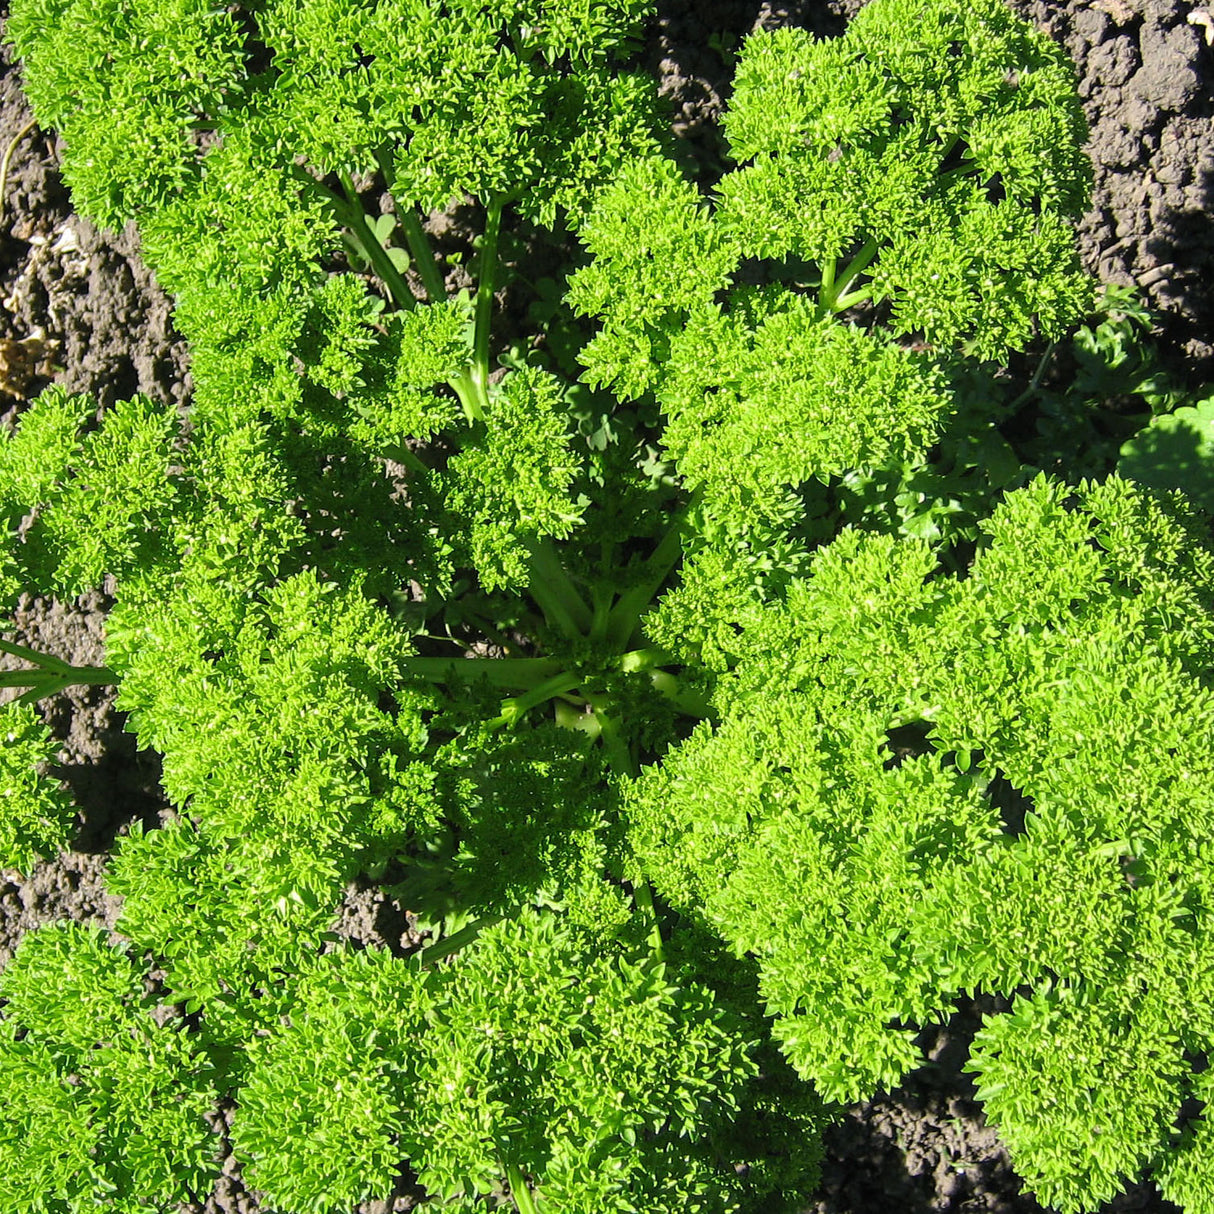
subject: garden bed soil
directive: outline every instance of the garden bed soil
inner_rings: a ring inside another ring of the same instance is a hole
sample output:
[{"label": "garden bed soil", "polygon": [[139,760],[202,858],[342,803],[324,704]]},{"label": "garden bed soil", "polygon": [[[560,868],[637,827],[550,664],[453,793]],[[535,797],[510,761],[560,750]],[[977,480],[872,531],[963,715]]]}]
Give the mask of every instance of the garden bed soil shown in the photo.
[{"label": "garden bed soil", "polygon": [[[1079,226],[1083,260],[1105,282],[1138,286],[1161,317],[1156,334],[1162,367],[1189,389],[1214,379],[1214,98],[1214,12],[1182,0],[1014,0],[1014,6],[1060,41],[1076,62],[1092,134],[1095,186],[1092,207]],[[140,261],[135,232],[104,233],[74,214],[59,176],[57,138],[34,127],[16,145],[5,185],[0,237],[0,410],[12,413],[52,380],[106,405],[140,391],[175,408],[189,404],[188,352],[171,325],[171,303]],[[828,1134],[828,1156],[820,1189],[806,1198],[806,1214],[996,1214],[1036,1214],[1042,1207],[1022,1190],[996,1132],[985,1124],[971,1084],[960,1068],[984,1007],[967,1005],[946,1026],[923,1035],[930,1063],[895,1091],[853,1108]],[[41,705],[60,745],[59,770],[81,808],[74,849],[37,867],[29,877],[0,873],[0,965],[7,961],[24,931],[61,919],[113,924],[119,907],[104,887],[106,855],[115,837],[137,819],[151,827],[165,815],[155,756],[137,752],[107,689],[79,687]],[[823,37],[838,34],[859,5],[698,0],[662,0],[643,54],[671,104],[675,128],[708,180],[720,169],[721,146],[716,121],[726,97],[730,54],[752,28],[801,23]],[[85,666],[102,661],[106,596],[99,592],[70,604],[24,599],[10,626],[13,639]],[[411,940],[409,917],[371,885],[349,889],[337,929],[364,944],[400,948]],[[182,1214],[252,1214],[260,1208],[230,1157],[214,1192]],[[0,153],[27,124],[31,115],[6,47],[0,62]],[[403,1177],[394,1195],[362,1206],[358,1214],[387,1214],[412,1209],[420,1193]],[[1111,1211],[1175,1211],[1144,1184],[1103,1208]],[[217,1146],[223,1151],[229,1108],[216,1111]]]}]

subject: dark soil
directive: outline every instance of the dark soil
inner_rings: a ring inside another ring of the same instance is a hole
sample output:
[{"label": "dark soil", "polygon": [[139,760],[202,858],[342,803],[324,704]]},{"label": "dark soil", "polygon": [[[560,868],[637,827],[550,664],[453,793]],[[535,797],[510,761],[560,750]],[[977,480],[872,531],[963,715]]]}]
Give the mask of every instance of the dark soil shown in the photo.
[{"label": "dark soil", "polygon": [[[1156,334],[1162,366],[1188,388],[1214,379],[1214,125],[1214,13],[1180,0],[1012,0],[1016,8],[1060,40],[1076,62],[1093,135],[1090,147],[1096,172],[1093,204],[1080,229],[1084,261],[1104,282],[1137,285],[1163,317]],[[56,137],[33,128],[16,147],[5,187],[0,234],[0,412],[17,408],[53,380],[104,405],[140,392],[175,406],[189,400],[188,358],[171,324],[171,303],[140,262],[135,233],[103,234],[73,213],[58,174]],[[960,1067],[982,1012],[972,1005],[923,1038],[931,1062],[896,1091],[852,1109],[828,1136],[828,1158],[820,1190],[807,1199],[806,1214],[1034,1213],[1042,1209],[1020,1186]],[[77,689],[42,705],[60,743],[59,770],[81,808],[74,850],[38,866],[29,878],[0,873],[0,967],[27,929],[62,918],[113,924],[118,907],[103,885],[106,853],[115,836],[136,818],[153,825],[162,810],[156,757],[137,751],[108,690]],[[763,0],[661,0],[645,54],[672,105],[674,122],[694,161],[708,177],[719,169],[721,151],[715,123],[727,91],[729,53],[755,28],[797,22],[826,37],[839,33],[859,3]],[[100,663],[106,599],[98,593],[72,604],[25,600],[13,621],[12,638],[80,664]],[[351,888],[337,929],[362,943],[398,949],[415,941],[408,915],[373,888]],[[6,50],[0,60],[0,153],[31,118]],[[230,1161],[213,1194],[190,1214],[250,1214],[260,1208]],[[1108,1211],[1175,1211],[1144,1185],[1104,1208]],[[393,1197],[364,1205],[359,1214],[393,1214],[413,1208],[417,1193],[403,1176]],[[33,368],[6,365],[4,352],[32,337],[48,354]],[[216,1114],[217,1141],[223,1143],[228,1109]]]}]

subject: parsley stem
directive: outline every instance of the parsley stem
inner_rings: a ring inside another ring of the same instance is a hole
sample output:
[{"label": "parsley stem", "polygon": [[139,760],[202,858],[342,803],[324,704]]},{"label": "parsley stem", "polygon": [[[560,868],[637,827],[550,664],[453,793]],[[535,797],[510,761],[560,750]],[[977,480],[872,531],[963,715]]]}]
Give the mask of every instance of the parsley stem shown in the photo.
[{"label": "parsley stem", "polygon": [[1057,341],[1051,341],[1040,359],[1028,386],[1015,398],[1008,405],[1004,406],[1005,410],[1009,414],[1017,409],[1036,392],[1054,351],[1058,345]]},{"label": "parsley stem", "polygon": [[82,677],[80,681],[90,683],[117,682],[117,674],[103,667],[77,667],[51,655],[40,652],[12,642],[0,640],[0,651],[29,662],[47,671],[62,675],[75,674],[106,677]]},{"label": "parsley stem", "polygon": [[517,1164],[511,1163],[506,1166],[506,1170],[511,1196],[520,1214],[538,1214],[536,1207],[521,1170]]},{"label": "parsley stem", "polygon": [[471,367],[466,367],[463,371],[447,380],[459,399],[465,415],[470,422],[483,421],[485,417],[485,409],[476,385]]},{"label": "parsley stem", "polygon": [[650,941],[654,959],[659,962],[664,961],[664,943],[661,933],[660,923],[653,897],[652,890],[648,880],[643,874],[633,886],[633,900],[651,924]]},{"label": "parsley stem", "polygon": [[582,676],[576,672],[566,670],[518,696],[503,700],[501,716],[486,723],[489,727],[512,726],[531,709],[551,699],[573,690],[582,682]]},{"label": "parsley stem", "polygon": [[432,302],[447,300],[448,295],[435,253],[414,207],[405,207],[397,217],[414,262],[414,267],[421,279],[428,298]]},{"label": "parsley stem", "polygon": [[505,636],[500,630],[480,615],[471,611],[466,611],[463,618],[474,626],[507,654],[516,657],[520,656],[520,647],[518,643]]},{"label": "parsley stem", "polygon": [[484,404],[488,404],[489,345],[498,255],[498,247],[502,215],[508,197],[504,194],[494,196],[488,204],[485,229],[482,235],[479,252],[474,326],[472,380]]},{"label": "parsley stem", "polygon": [[[420,222],[416,207],[411,205],[401,206],[394,198],[397,210],[397,217],[413,260],[415,270],[421,278],[429,302],[446,300],[447,293],[433,248]],[[389,193],[395,193],[395,175],[389,145],[377,148],[374,153]]]},{"label": "parsley stem", "polygon": [[652,670],[649,677],[655,690],[684,715],[699,719],[714,717],[715,711],[710,700],[702,693],[687,689],[675,674],[662,670]]},{"label": "parsley stem", "polygon": [[402,660],[401,666],[405,675],[437,683],[460,682],[470,684],[482,680],[497,688],[526,690],[535,688],[563,671],[564,663],[558,658],[482,658],[444,657],[409,657]]},{"label": "parsley stem", "polygon": [[640,583],[621,595],[610,615],[607,637],[612,643],[621,646],[626,645],[632,637],[643,613],[648,609],[663,583],[682,556],[682,530],[684,519],[680,513],[646,562],[645,575]]},{"label": "parsley stem", "polygon": [[433,471],[418,455],[402,442],[392,451],[391,455],[398,462],[414,472],[425,475]]},{"label": "parsley stem", "polygon": [[594,715],[599,722],[601,738],[610,768],[619,776],[633,779],[639,774],[638,767],[628,743],[621,733],[618,721],[609,702],[603,697],[588,695],[583,690],[583,694],[592,707]]},{"label": "parsley stem", "polygon": [[531,544],[531,577],[527,591],[539,606],[549,624],[570,639],[579,639],[587,635],[593,624],[593,613],[584,601],[561,562],[550,540],[542,536]]},{"label": "parsley stem", "polygon": [[602,583],[595,583],[591,588],[591,595],[593,607],[593,614],[588,638],[593,641],[603,640],[606,636],[610,618],[610,611],[614,595],[610,588]]},{"label": "parsley stem", "polygon": [[837,260],[832,258],[822,264],[819,298],[822,306],[829,307],[829,300],[833,291]]},{"label": "parsley stem", "polygon": [[841,312],[872,297],[872,288],[870,284],[862,288],[837,298],[834,304],[834,311]]},{"label": "parsley stem", "polygon": [[655,647],[649,647],[630,651],[620,656],[618,663],[618,668],[621,672],[630,673],[645,671],[660,666],[671,664],[675,661],[674,656],[662,649]]},{"label": "parsley stem", "polygon": [[623,673],[647,673],[654,689],[682,713],[697,718],[705,718],[713,715],[712,703],[701,693],[686,688],[674,673],[659,668],[676,663],[676,658],[666,651],[655,647],[630,651],[619,658],[618,669]]},{"label": "parsley stem", "polygon": [[17,702],[28,703],[54,695],[71,686],[105,686],[120,683],[120,677],[107,667],[76,667],[59,659],[12,642],[0,641],[0,651],[32,664],[33,669],[0,671],[0,687],[18,687],[27,689]]},{"label": "parsley stem", "polygon": [[61,671],[48,668],[29,670],[9,670],[0,672],[0,686],[32,686],[39,683],[54,681],[66,686],[75,685],[89,685],[104,686],[118,683],[119,679],[116,673],[106,667],[67,667]]},{"label": "parsley stem", "polygon": [[601,734],[601,723],[592,711],[584,711],[588,706],[585,700],[574,703],[571,697],[567,696],[554,697],[554,718],[557,726],[583,733],[592,739],[598,738]]},{"label": "parsley stem", "polygon": [[865,270],[875,257],[879,248],[875,240],[869,238],[840,274],[836,275],[836,263],[832,260],[823,270],[820,303],[833,311],[840,311],[865,297],[858,291],[850,296],[843,296],[844,289],[856,276]]},{"label": "parsley stem", "polygon": [[339,216],[351,230],[379,275],[387,287],[395,303],[402,309],[412,309],[417,302],[412,292],[371,228],[350,175],[344,169],[337,174],[348,199],[331,194],[337,205]]},{"label": "parsley stem", "polygon": [[493,914],[477,920],[458,931],[437,941],[416,955],[419,965],[426,966],[453,954],[477,938],[481,932],[503,920],[506,916],[499,914]]}]

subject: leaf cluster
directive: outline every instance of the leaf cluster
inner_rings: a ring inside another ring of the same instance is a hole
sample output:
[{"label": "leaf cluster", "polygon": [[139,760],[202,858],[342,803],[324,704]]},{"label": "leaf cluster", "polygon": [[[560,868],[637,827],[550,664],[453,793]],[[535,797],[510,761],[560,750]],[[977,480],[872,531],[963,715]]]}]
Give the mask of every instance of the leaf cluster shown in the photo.
[{"label": "leaf cluster", "polygon": [[2,1103],[0,1107],[0,1208],[46,1214],[66,1214],[100,1205],[128,1214],[157,1211],[184,1195],[191,1200],[209,1189],[218,1170],[207,1118],[216,1098],[212,1065],[178,1020],[158,1021],[144,992],[143,967],[100,928],[61,923],[27,935],[0,977],[0,994],[7,1001],[0,1036]]},{"label": "leaf cluster", "polygon": [[799,1072],[830,1098],[846,1102],[897,1084],[920,1059],[913,1038],[960,994],[1016,995],[1011,1014],[990,1019],[971,1060],[988,1115],[999,1126],[1029,1184],[1049,1203],[1069,1212],[1089,1209],[1117,1193],[1121,1178],[1167,1158],[1172,1120],[1198,1080],[1185,1058],[1206,1053],[1205,869],[1213,700],[1209,691],[1211,563],[1202,520],[1179,496],[1162,500],[1118,478],[1072,490],[1043,478],[1005,497],[965,578],[943,575],[928,544],[849,530],[821,550],[778,607],[737,621],[739,659],[715,690],[720,715],[634,783],[627,813],[638,863],[672,905],[759,961],[760,988],[782,1048]]},{"label": "leaf cluster", "polygon": [[[676,989],[652,963],[631,961],[621,951],[587,952],[549,916],[532,913],[482,931],[456,966],[427,970],[381,953],[333,953],[303,976],[285,1026],[256,1042],[233,1138],[254,1183],[285,1209],[332,1209],[386,1189],[402,1155],[420,1161],[419,1178],[428,1191],[451,1201],[494,1192],[503,1174],[519,1167],[557,1208],[601,1208],[621,1211],[736,1208],[724,1194],[705,1129],[733,1112],[754,1069],[744,1040],[702,989]],[[693,1161],[695,1183],[684,1174]]]},{"label": "leaf cluster", "polygon": [[0,821],[0,866],[25,872],[30,870],[37,859],[55,854],[69,842],[75,822],[75,812],[71,800],[48,775],[48,769],[55,759],[57,747],[36,708],[30,703],[13,703],[0,708],[0,727],[4,732],[0,755],[1,804]]}]

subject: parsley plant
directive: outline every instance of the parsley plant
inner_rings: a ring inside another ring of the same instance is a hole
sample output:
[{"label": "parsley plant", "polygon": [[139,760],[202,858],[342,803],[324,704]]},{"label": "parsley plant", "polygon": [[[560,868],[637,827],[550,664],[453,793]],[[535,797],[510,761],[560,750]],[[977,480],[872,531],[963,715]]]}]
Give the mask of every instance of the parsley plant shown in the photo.
[{"label": "parsley plant", "polygon": [[[977,991],[1006,997],[972,1050],[981,1096],[1032,1190],[1067,1214],[1093,1208],[1146,1168],[1190,1214],[1214,1210],[1214,1142],[1203,1119],[1175,1129],[1181,1105],[1210,1088],[1193,1061],[1214,1047],[1213,566],[1202,517],[1183,497],[1114,476],[1068,483],[1017,458],[975,371],[1072,333],[1093,307],[1071,227],[1089,197],[1083,114],[1064,53],[996,1],[873,0],[833,42],[786,29],[744,42],[724,126],[733,165],[707,194],[679,169],[652,84],[629,67],[647,6],[635,0],[15,0],[8,26],[39,121],[60,131],[76,207],[104,226],[133,221],[191,347],[194,392],[184,417],[139,397],[94,418],[88,402],[48,389],[0,442],[1,589],[70,596],[108,582],[106,667],[83,672],[23,651],[34,698],[76,681],[112,681],[138,743],[161,754],[170,821],[120,838],[107,877],[123,906],[116,934],[61,924],[28,934],[0,982],[0,1211],[166,1211],[204,1196],[219,1167],[206,1116],[227,1101],[234,1155],[270,1210],[327,1214],[388,1193],[410,1168],[438,1209],[470,1210],[506,1194],[521,1214],[795,1210],[815,1186],[822,1129],[841,1104],[895,1085],[922,1060],[916,1034]],[[71,812],[46,771],[49,742],[26,698],[7,715],[0,861],[23,868],[70,840]],[[332,931],[348,883],[373,880],[417,915],[430,944],[408,954],[344,944]],[[426,216],[459,202],[477,218],[471,286],[458,291],[427,235]],[[531,339],[501,340],[502,288],[531,301]],[[527,260],[544,241],[569,255],[560,284]]]}]

